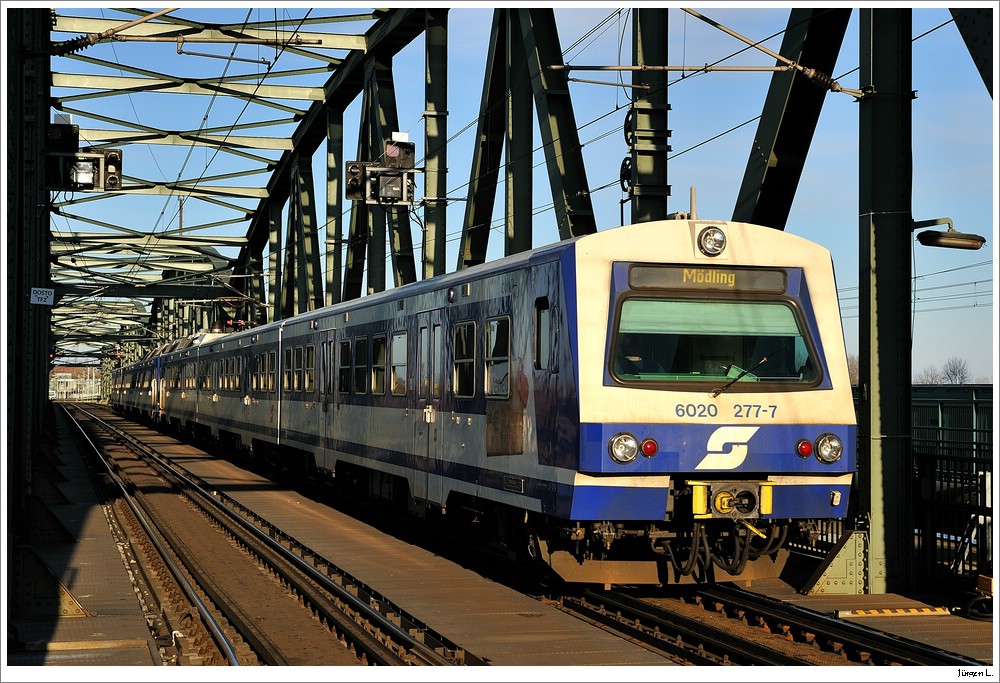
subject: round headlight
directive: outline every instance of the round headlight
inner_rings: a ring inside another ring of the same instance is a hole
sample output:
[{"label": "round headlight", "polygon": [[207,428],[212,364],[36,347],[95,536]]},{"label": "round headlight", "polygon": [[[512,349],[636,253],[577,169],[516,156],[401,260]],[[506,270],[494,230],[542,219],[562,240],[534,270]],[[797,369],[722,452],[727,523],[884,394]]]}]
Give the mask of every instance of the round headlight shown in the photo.
[{"label": "round headlight", "polygon": [[817,438],[815,444],[815,452],[816,456],[821,462],[828,463],[836,462],[842,456],[843,450],[843,444],[839,437],[831,433],[824,433]]},{"label": "round headlight", "polygon": [[705,228],[699,233],[698,240],[698,246],[702,253],[709,256],[716,256],[722,253],[726,246],[726,237],[724,232],[719,228],[714,226]]},{"label": "round headlight", "polygon": [[620,433],[612,437],[609,443],[609,455],[616,463],[625,464],[635,459],[639,451],[639,447],[635,437],[630,434],[624,433]]}]

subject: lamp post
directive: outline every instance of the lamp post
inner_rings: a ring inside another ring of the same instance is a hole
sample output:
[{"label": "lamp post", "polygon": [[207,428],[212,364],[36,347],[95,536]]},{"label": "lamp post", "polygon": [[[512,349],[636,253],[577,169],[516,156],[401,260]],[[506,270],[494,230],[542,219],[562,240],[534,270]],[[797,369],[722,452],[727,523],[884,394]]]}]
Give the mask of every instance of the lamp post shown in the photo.
[{"label": "lamp post", "polygon": [[925,230],[917,234],[917,239],[923,246],[977,250],[985,245],[985,237],[976,234],[956,232],[951,218],[942,218],[920,221],[914,221],[912,225],[913,230],[941,225],[948,225],[948,230],[943,232],[934,230]]}]

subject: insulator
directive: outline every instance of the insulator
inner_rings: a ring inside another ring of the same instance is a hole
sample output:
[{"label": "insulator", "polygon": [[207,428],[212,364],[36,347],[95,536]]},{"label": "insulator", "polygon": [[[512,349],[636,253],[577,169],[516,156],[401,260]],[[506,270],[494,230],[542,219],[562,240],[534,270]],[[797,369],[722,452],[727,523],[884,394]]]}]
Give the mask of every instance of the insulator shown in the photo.
[{"label": "insulator", "polygon": [[634,133],[633,126],[634,110],[630,108],[626,113],[623,127],[624,139],[627,146],[631,149],[634,145]]},{"label": "insulator", "polygon": [[841,88],[840,84],[829,75],[811,68],[802,68],[802,74],[818,85],[828,90],[835,92],[839,92]]},{"label": "insulator", "polygon": [[632,163],[631,156],[626,156],[623,159],[620,169],[620,182],[622,191],[631,194],[633,184],[632,181]]}]

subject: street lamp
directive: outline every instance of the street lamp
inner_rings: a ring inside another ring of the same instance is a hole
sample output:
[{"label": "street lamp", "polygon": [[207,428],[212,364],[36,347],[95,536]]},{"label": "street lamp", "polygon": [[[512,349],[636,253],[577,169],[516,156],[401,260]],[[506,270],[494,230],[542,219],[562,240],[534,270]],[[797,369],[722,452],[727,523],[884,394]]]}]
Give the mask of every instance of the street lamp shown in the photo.
[{"label": "street lamp", "polygon": [[976,234],[956,232],[951,218],[939,218],[925,221],[914,221],[912,225],[913,230],[939,225],[948,225],[948,230],[943,232],[934,230],[925,230],[917,234],[917,239],[922,245],[927,246],[973,250],[979,250],[985,243],[985,237]]}]

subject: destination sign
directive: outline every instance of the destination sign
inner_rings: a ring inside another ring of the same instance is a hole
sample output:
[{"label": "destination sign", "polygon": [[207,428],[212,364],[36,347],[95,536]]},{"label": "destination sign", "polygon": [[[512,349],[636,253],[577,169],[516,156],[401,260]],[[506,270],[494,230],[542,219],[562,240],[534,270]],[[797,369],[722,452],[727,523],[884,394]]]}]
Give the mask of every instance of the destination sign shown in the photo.
[{"label": "destination sign", "polygon": [[708,290],[717,291],[783,293],[786,288],[786,274],[783,270],[769,269],[729,267],[724,268],[684,265],[668,265],[664,266],[644,265],[633,265],[629,271],[629,285],[635,289]]}]

